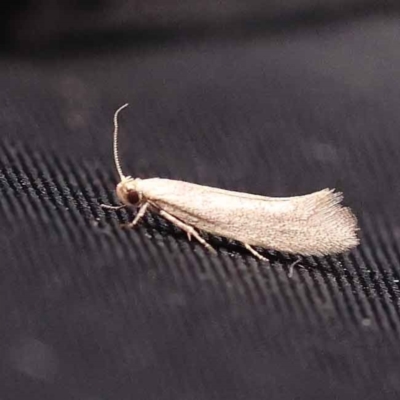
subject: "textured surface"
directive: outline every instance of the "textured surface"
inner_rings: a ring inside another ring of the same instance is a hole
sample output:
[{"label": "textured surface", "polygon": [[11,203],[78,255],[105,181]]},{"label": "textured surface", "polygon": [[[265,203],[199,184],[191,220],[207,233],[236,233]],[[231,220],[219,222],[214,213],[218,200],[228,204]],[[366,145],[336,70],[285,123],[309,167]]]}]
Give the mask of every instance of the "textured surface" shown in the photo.
[{"label": "textured surface", "polygon": [[[400,192],[400,58],[399,54],[400,21],[396,16],[382,15],[304,27],[273,35],[267,33],[190,41],[182,39],[169,44],[125,45],[112,51],[90,50],[44,58],[3,57],[0,63],[0,250],[0,399],[194,399],[198,400],[245,399],[398,399],[400,395],[399,366]],[[214,257],[195,242],[188,242],[185,234],[156,216],[148,215],[137,230],[126,232],[118,227],[130,217],[124,212],[102,212],[100,202],[115,203],[114,190],[117,178],[112,159],[112,116],[117,107],[128,101],[130,106],[121,117],[121,160],[126,173],[145,178],[158,176],[271,196],[297,195],[332,186],[345,193],[346,204],[353,208],[361,223],[361,246],[350,254],[336,257],[302,259],[289,278],[289,266],[296,258],[270,252],[271,265],[260,263],[237,244],[217,237],[207,237],[219,253]]]}]

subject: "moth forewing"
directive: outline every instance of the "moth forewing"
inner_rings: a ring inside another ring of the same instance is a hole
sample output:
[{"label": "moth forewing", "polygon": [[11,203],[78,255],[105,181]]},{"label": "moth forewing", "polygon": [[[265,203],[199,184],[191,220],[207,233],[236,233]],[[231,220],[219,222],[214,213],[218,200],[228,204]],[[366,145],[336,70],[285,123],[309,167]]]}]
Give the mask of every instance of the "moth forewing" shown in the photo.
[{"label": "moth forewing", "polygon": [[351,249],[358,244],[356,219],[349,209],[340,205],[341,194],[328,189],[302,196],[283,198],[274,198],[213,188],[175,180],[153,178],[139,181],[136,187],[150,203],[174,216],[188,225],[207,232],[240,241],[245,244],[305,255],[322,255],[338,253]]}]

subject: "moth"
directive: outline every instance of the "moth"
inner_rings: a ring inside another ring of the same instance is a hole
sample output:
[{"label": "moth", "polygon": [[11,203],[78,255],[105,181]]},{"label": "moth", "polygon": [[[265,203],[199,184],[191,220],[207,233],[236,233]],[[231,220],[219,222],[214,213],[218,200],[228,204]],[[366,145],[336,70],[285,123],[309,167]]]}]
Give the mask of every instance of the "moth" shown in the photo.
[{"label": "moth", "polygon": [[193,237],[210,251],[215,251],[198,232],[204,231],[241,242],[256,257],[262,260],[267,260],[253,246],[306,256],[320,256],[345,252],[360,244],[357,235],[358,226],[356,218],[350,209],[341,205],[342,194],[330,189],[325,189],[309,194],[300,196],[276,198],[231,191],[175,180],[156,178],[142,179],[124,175],[120,164],[118,150],[118,113],[129,104],[125,104],[114,113],[113,149],[116,168],[121,180],[116,187],[116,195],[123,205],[117,206],[102,205],[103,208],[116,210],[127,207],[139,209],[135,217],[128,227],[134,228],[148,210],[157,213],[186,232],[189,240]]}]

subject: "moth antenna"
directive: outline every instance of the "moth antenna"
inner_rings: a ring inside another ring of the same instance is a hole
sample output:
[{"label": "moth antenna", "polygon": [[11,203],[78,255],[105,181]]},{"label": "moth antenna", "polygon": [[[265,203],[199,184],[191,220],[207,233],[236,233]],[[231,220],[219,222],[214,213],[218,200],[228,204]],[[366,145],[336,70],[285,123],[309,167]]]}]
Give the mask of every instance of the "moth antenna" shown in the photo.
[{"label": "moth antenna", "polygon": [[113,148],[115,165],[121,180],[123,180],[125,177],[122,171],[122,169],[120,163],[118,149],[118,120],[117,120],[119,112],[128,106],[128,102],[122,106],[115,112],[113,121],[114,121],[113,145]]}]

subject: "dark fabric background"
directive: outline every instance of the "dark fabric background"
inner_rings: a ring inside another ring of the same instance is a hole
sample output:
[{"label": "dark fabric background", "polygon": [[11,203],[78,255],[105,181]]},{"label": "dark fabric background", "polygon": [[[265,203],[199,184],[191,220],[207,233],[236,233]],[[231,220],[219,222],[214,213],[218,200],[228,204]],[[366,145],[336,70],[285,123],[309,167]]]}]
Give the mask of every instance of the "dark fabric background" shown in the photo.
[{"label": "dark fabric background", "polygon": [[[68,13],[67,2],[26,3],[2,13],[4,45],[0,69],[0,399],[118,400],[131,399],[217,400],[256,399],[398,399],[400,395],[399,349],[400,247],[400,21],[394,3],[382,2],[380,9],[370,1],[332,1],[319,8],[314,1],[276,2],[262,14],[259,1],[249,2],[246,11],[240,2],[171,2],[168,11],[158,3],[73,2],[76,11]],[[149,213],[135,231],[123,231],[119,226],[134,214],[103,212],[98,204],[118,202],[114,194],[117,177],[112,158],[112,115],[125,102],[131,103],[121,116],[121,159],[125,173],[144,178],[157,176],[271,196],[296,196],[332,186],[345,193],[345,204],[353,208],[361,223],[361,245],[353,252],[335,257],[303,258],[289,278],[290,266],[297,258],[265,249],[270,264],[257,261],[239,244],[205,234],[218,253],[215,257],[163,219]]]}]

